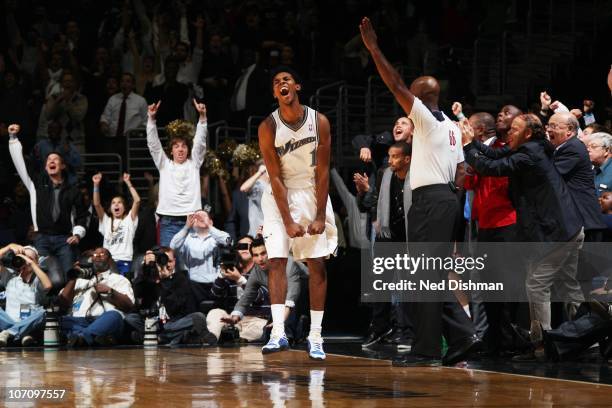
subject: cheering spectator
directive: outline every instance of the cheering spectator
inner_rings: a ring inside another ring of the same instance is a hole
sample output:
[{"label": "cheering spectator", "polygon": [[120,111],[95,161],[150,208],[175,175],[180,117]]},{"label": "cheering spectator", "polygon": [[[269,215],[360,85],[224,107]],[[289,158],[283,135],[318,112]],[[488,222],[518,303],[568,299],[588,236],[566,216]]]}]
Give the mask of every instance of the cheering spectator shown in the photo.
[{"label": "cheering spectator", "polygon": [[42,305],[43,298],[52,286],[51,281],[38,264],[38,253],[34,247],[29,246],[23,247],[16,244],[10,244],[0,250],[0,259],[7,260],[5,256],[9,253],[12,261],[10,265],[0,265],[0,279],[5,287],[6,305],[6,310],[0,310],[0,347],[6,346],[9,340],[21,341],[22,346],[31,346],[35,341],[32,335],[37,331],[41,330],[45,320],[45,311]]},{"label": "cheering spectator", "polygon": [[491,176],[509,176],[511,186],[511,200],[516,205],[517,221],[517,236],[520,240],[528,242],[558,242],[559,244],[545,254],[532,254],[526,282],[527,295],[530,301],[531,337],[533,349],[514,358],[517,361],[541,359],[545,357],[542,330],[551,330],[550,296],[553,285],[558,283],[563,285],[567,294],[567,301],[579,303],[584,300],[581,288],[576,279],[578,251],[584,239],[583,222],[565,183],[554,166],[552,156],[554,149],[548,140],[541,122],[534,114],[518,115],[513,121],[509,133],[509,145],[512,153],[499,159],[491,159],[495,150],[475,141],[472,128],[465,119],[461,124],[466,161],[480,174]]},{"label": "cheering spectator", "polygon": [[34,182],[30,177],[26,168],[22,152],[22,146],[17,136],[20,129],[19,125],[14,124],[9,126],[9,150],[14,164],[19,176],[30,194],[30,206],[34,231],[38,232],[34,245],[42,256],[54,255],[58,258],[64,273],[70,269],[75,258],[73,249],[86,234],[85,221],[87,214],[78,188],[66,180],[65,173],[66,165],[62,156],[54,152],[49,153],[45,161],[45,172],[40,174]]},{"label": "cheering spectator", "polygon": [[208,132],[207,125],[206,107],[194,99],[193,104],[200,114],[192,149],[190,140],[182,136],[176,135],[170,138],[171,158],[168,158],[163,149],[157,133],[156,117],[161,101],[149,106],[148,111],[149,119],[147,125],[147,141],[149,150],[154,162],[160,173],[159,190],[159,200],[156,213],[160,216],[160,245],[167,247],[173,237],[183,226],[186,220],[186,216],[201,209],[201,189],[199,172],[204,159]]},{"label": "cheering spectator", "polygon": [[240,191],[247,194],[248,200],[248,212],[249,228],[248,235],[255,236],[259,227],[263,224],[263,212],[261,206],[261,200],[264,193],[270,185],[269,177],[265,166],[262,160],[258,161],[259,167],[255,173],[240,186]]},{"label": "cheering spectator", "polygon": [[65,161],[66,165],[67,181],[71,184],[75,183],[77,179],[77,173],[80,169],[82,164],[81,156],[73,143],[66,139],[62,140],[62,123],[56,120],[48,122],[48,139],[40,140],[34,147],[32,151],[34,162],[39,172],[45,167],[45,160],[51,152],[57,152],[61,154]]},{"label": "cheering spectator", "polygon": [[125,276],[130,271],[133,255],[133,242],[138,222],[138,214],[140,203],[140,196],[132,184],[128,173],[123,173],[123,181],[127,186],[132,197],[132,208],[127,212],[127,203],[124,197],[120,196],[116,196],[112,199],[109,210],[111,216],[109,217],[103,209],[100,198],[100,182],[102,178],[102,173],[97,173],[93,178],[93,204],[100,221],[99,228],[100,233],[104,236],[104,247],[110,251],[111,255],[117,266],[118,272]]}]

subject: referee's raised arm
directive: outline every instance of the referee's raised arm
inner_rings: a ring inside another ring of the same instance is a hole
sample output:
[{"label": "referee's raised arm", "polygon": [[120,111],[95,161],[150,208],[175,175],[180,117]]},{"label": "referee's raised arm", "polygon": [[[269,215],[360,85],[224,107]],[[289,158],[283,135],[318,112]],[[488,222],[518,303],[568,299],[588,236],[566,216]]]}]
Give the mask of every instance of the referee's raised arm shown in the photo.
[{"label": "referee's raised arm", "polygon": [[404,82],[401,76],[386,58],[378,46],[376,33],[368,17],[364,17],[359,26],[363,42],[373,59],[377,69],[383,81],[392,93],[407,115],[410,115],[415,97],[414,96]]}]

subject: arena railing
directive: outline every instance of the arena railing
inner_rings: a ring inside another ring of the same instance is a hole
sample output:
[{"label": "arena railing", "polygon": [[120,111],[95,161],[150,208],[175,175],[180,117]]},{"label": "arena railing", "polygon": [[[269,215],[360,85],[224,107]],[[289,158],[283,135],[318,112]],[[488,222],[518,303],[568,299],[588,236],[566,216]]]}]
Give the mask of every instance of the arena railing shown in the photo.
[{"label": "arena railing", "polygon": [[259,125],[264,118],[265,120],[265,116],[260,116],[252,115],[254,116],[249,116],[247,120],[246,135],[246,142],[249,143],[254,137],[257,141],[257,133]]},{"label": "arena railing", "polygon": [[84,153],[80,155],[82,160],[82,165],[77,174],[83,179],[88,182],[87,177],[99,172],[103,173],[105,177],[111,185],[116,186],[122,184],[123,165],[121,156],[119,154],[111,153]]}]

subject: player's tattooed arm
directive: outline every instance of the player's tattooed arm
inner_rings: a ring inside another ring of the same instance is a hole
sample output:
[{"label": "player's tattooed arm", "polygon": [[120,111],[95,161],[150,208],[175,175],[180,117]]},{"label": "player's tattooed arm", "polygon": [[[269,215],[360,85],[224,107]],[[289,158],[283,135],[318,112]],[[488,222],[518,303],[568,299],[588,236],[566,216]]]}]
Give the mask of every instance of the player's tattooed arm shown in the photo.
[{"label": "player's tattooed arm", "polygon": [[269,116],[259,126],[258,131],[259,145],[269,177],[274,198],[280,213],[288,235],[293,238],[303,236],[305,232],[304,227],[296,223],[291,216],[287,198],[287,189],[282,180],[281,173],[280,159],[276,151],[274,143],[275,137],[273,119]]},{"label": "player's tattooed arm", "polygon": [[386,58],[378,46],[377,37],[376,33],[369,18],[364,17],[359,26],[363,42],[370,54],[383,81],[394,96],[407,115],[411,112],[414,100],[414,96],[404,82],[400,74],[391,64]]},{"label": "player's tattooed arm", "polygon": [[315,182],[316,206],[316,213],[315,220],[308,226],[308,234],[320,234],[324,232],[325,228],[326,208],[328,199],[329,189],[330,160],[331,146],[330,124],[327,118],[319,112],[317,116],[319,133],[319,138],[316,155]]}]

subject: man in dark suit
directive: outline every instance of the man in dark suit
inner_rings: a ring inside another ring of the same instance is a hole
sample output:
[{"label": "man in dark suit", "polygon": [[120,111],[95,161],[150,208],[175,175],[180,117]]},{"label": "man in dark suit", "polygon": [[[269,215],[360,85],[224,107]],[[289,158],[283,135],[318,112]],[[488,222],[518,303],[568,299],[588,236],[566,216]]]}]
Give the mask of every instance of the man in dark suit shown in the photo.
[{"label": "man in dark suit", "polygon": [[465,121],[461,123],[466,161],[480,174],[492,176],[509,176],[511,197],[517,212],[517,236],[519,241],[532,242],[559,242],[553,249],[532,257],[527,274],[526,288],[530,303],[532,351],[524,355],[517,356],[517,360],[540,359],[545,356],[542,340],[542,329],[551,330],[550,295],[552,286],[561,281],[567,294],[566,301],[579,303],[585,300],[576,278],[578,251],[584,239],[582,218],[566,185],[553,163],[554,148],[547,139],[542,123],[534,114],[519,115],[512,123],[508,141],[512,153],[497,159],[487,158],[482,144],[474,140],[472,128]]},{"label": "man in dark suit", "polygon": [[574,199],[578,212],[582,218],[585,232],[585,240],[600,241],[597,237],[605,226],[601,220],[601,211],[594,186],[594,175],[586,146],[577,137],[579,123],[572,113],[564,112],[552,115],[546,127],[549,138],[555,149],[553,157],[555,167],[566,183],[569,191]]},{"label": "man in dark suit", "polygon": [[[573,114],[565,112],[552,115],[546,128],[551,142],[555,147],[554,158],[555,167],[565,181],[583,222],[585,235],[585,242],[600,242],[606,226],[602,221],[600,208],[594,184],[594,174],[587,149],[584,143],[579,140],[577,136],[579,123]],[[597,261],[596,250],[586,248],[581,250],[578,266],[578,278],[586,294],[590,291],[591,278],[597,273],[596,268]],[[568,317],[572,319],[575,314],[576,305],[566,304]]]}]

